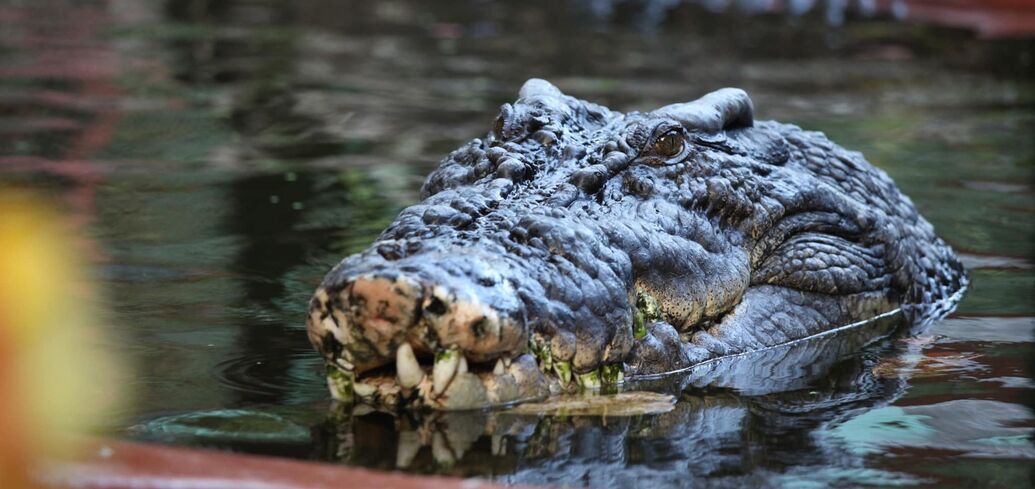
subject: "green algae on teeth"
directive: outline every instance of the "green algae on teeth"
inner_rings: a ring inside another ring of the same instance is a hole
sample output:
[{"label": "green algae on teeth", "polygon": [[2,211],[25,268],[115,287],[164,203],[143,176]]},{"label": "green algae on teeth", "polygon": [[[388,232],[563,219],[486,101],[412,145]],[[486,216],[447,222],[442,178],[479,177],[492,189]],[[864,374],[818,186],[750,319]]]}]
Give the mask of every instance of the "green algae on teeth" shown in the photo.
[{"label": "green algae on teeth", "polygon": [[453,347],[448,349],[440,350],[436,353],[434,366],[432,372],[432,391],[435,396],[441,395],[447,388],[460,368],[462,354],[457,348]]},{"label": "green algae on teeth", "polygon": [[583,389],[595,389],[601,386],[599,370],[594,370],[583,374],[579,374],[575,377],[578,383]]},{"label": "green algae on teeth", "polygon": [[354,398],[354,391],[355,377],[354,372],[343,370],[333,365],[327,365],[326,370],[326,377],[328,386],[333,398],[344,403],[351,403]]},{"label": "green algae on teeth", "polygon": [[616,386],[624,381],[623,365],[619,364],[604,365],[595,370],[585,373],[576,375],[577,384],[584,389],[598,389],[604,386]]},{"label": "green algae on teeth", "polygon": [[633,330],[634,338],[638,340],[643,339],[646,335],[646,324],[644,315],[639,308],[634,309],[633,322]]},{"label": "green algae on teeth", "polygon": [[599,376],[603,384],[610,385],[616,385],[622,383],[624,379],[623,365],[619,364],[611,364],[607,365],[601,366],[599,370],[600,374]]},{"label": "green algae on teeth", "polygon": [[533,353],[542,372],[546,373],[550,372],[553,368],[554,361],[552,357],[552,352],[548,341],[537,334],[529,335],[529,350]]},{"label": "green algae on teeth", "polygon": [[633,308],[633,322],[634,338],[641,339],[645,337],[647,333],[646,326],[651,323],[661,319],[660,307],[656,299],[651,295],[642,289],[637,288],[635,304]]},{"label": "green algae on teeth", "polygon": [[572,377],[572,371],[570,362],[559,362],[554,362],[553,369],[561,383],[562,386],[566,386],[571,381]]}]

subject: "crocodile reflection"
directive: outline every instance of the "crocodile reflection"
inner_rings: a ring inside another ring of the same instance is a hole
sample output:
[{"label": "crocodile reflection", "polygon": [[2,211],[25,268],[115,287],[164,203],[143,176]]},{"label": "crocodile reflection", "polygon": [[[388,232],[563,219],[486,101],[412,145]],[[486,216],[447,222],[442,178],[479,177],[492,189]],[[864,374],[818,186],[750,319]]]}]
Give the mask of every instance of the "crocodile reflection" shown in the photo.
[{"label": "crocodile reflection", "polygon": [[905,391],[905,380],[874,375],[873,365],[893,348],[895,340],[886,336],[902,326],[901,316],[894,313],[846,332],[815,339],[786,348],[772,349],[695,368],[676,379],[660,379],[626,387],[675,394],[678,400],[671,411],[662,414],[620,417],[515,415],[504,412],[460,412],[398,413],[334,410],[326,422],[313,430],[318,458],[377,468],[496,478],[503,483],[570,484],[606,487],[665,483],[748,484],[759,471],[778,473],[788,467],[850,465],[855,458],[847,450],[824,446],[813,432],[894,401]]}]

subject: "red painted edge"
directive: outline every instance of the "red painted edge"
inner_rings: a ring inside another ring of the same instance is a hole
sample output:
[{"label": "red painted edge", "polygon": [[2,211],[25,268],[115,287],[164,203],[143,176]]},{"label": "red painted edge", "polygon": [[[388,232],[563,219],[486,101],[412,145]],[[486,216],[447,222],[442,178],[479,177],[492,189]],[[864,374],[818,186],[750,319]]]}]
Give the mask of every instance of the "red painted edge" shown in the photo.
[{"label": "red painted edge", "polygon": [[[1035,36],[1035,0],[905,0],[906,18],[914,21],[974,30],[983,38],[1026,38]],[[878,7],[886,11],[891,11],[891,1],[882,0]]]},{"label": "red painted edge", "polygon": [[38,480],[46,487],[57,489],[320,489],[326,488],[373,489],[402,489],[423,488],[446,489],[495,489],[503,486],[482,480],[400,474],[327,464],[199,449],[110,440],[96,440],[88,443],[86,455],[75,462],[52,462],[38,472]]}]

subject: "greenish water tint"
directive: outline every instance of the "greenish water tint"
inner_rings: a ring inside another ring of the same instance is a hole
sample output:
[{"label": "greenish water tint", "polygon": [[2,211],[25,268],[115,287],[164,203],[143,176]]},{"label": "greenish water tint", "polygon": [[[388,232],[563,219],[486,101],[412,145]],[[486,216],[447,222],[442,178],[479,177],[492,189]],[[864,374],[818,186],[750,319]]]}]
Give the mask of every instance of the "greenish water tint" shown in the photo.
[{"label": "greenish water tint", "polygon": [[156,418],[145,423],[127,428],[130,433],[137,432],[167,443],[213,440],[217,442],[237,441],[254,442],[276,442],[307,441],[309,437],[309,428],[265,411],[253,411],[241,409],[202,411]]},{"label": "greenish water tint", "polygon": [[[1032,381],[1035,275],[1031,244],[1035,238],[1035,50],[1031,41],[987,41],[964,31],[854,17],[834,28],[821,18],[715,12],[686,3],[658,12],[630,7],[629,15],[598,15],[604,2],[250,1],[79,2],[54,0],[0,5],[0,182],[35,188],[63,205],[77,224],[107,297],[116,347],[133,360],[138,400],[115,427],[125,437],[417,472],[493,478],[503,482],[627,487],[742,486],[822,487],[835,486],[1027,487],[1032,477],[1035,385]],[[623,110],[641,110],[696,97],[719,86],[740,86],[751,92],[760,119],[775,118],[825,132],[888,172],[964,258],[974,283],[955,314],[913,337],[880,342],[847,354],[812,359],[790,369],[751,364],[759,381],[725,388],[716,372],[646,386],[677,398],[671,412],[618,417],[460,413],[417,416],[337,411],[330,405],[320,363],[306,341],[303,318],[307,302],[320,277],[344,256],[367,245],[401,208],[416,201],[421,179],[449,150],[488,131],[497,109],[530,76],[546,77],[569,93]]]}]

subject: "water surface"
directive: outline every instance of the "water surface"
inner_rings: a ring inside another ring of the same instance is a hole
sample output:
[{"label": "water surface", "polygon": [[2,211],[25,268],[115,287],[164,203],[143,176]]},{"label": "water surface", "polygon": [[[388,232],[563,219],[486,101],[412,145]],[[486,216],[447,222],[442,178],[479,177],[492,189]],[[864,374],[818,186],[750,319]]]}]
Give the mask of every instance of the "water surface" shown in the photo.
[{"label": "water surface", "polygon": [[[687,485],[1024,487],[1033,475],[1035,417],[1025,404],[1035,393],[1032,373],[1035,282],[1031,250],[1035,229],[1035,91],[1032,42],[980,40],[969,32],[852,16],[832,26],[823,14],[756,16],[687,4],[655,11],[627,1],[620,11],[600,9],[610,2],[264,1],[172,1],[160,2],[47,0],[38,2],[0,2],[0,182],[34,188],[61,203],[76,223],[107,298],[115,347],[132,360],[137,400],[114,423],[120,436],[407,471],[485,477],[510,482],[599,486]],[[728,385],[683,377],[654,387],[680,399],[669,413],[632,417],[524,416],[478,413],[396,417],[330,410],[318,360],[306,342],[303,317],[309,296],[323,274],[342,257],[365,246],[403,206],[414,202],[422,178],[451,148],[488,131],[499,104],[511,101],[526,77],[546,77],[569,93],[622,110],[647,110],[666,103],[690,100],[720,86],[739,86],[751,92],[759,119],[775,118],[822,131],[890,173],[969,266],[973,285],[956,313],[914,337],[893,339],[799,363],[800,369],[757,368],[759,381]]]}]

